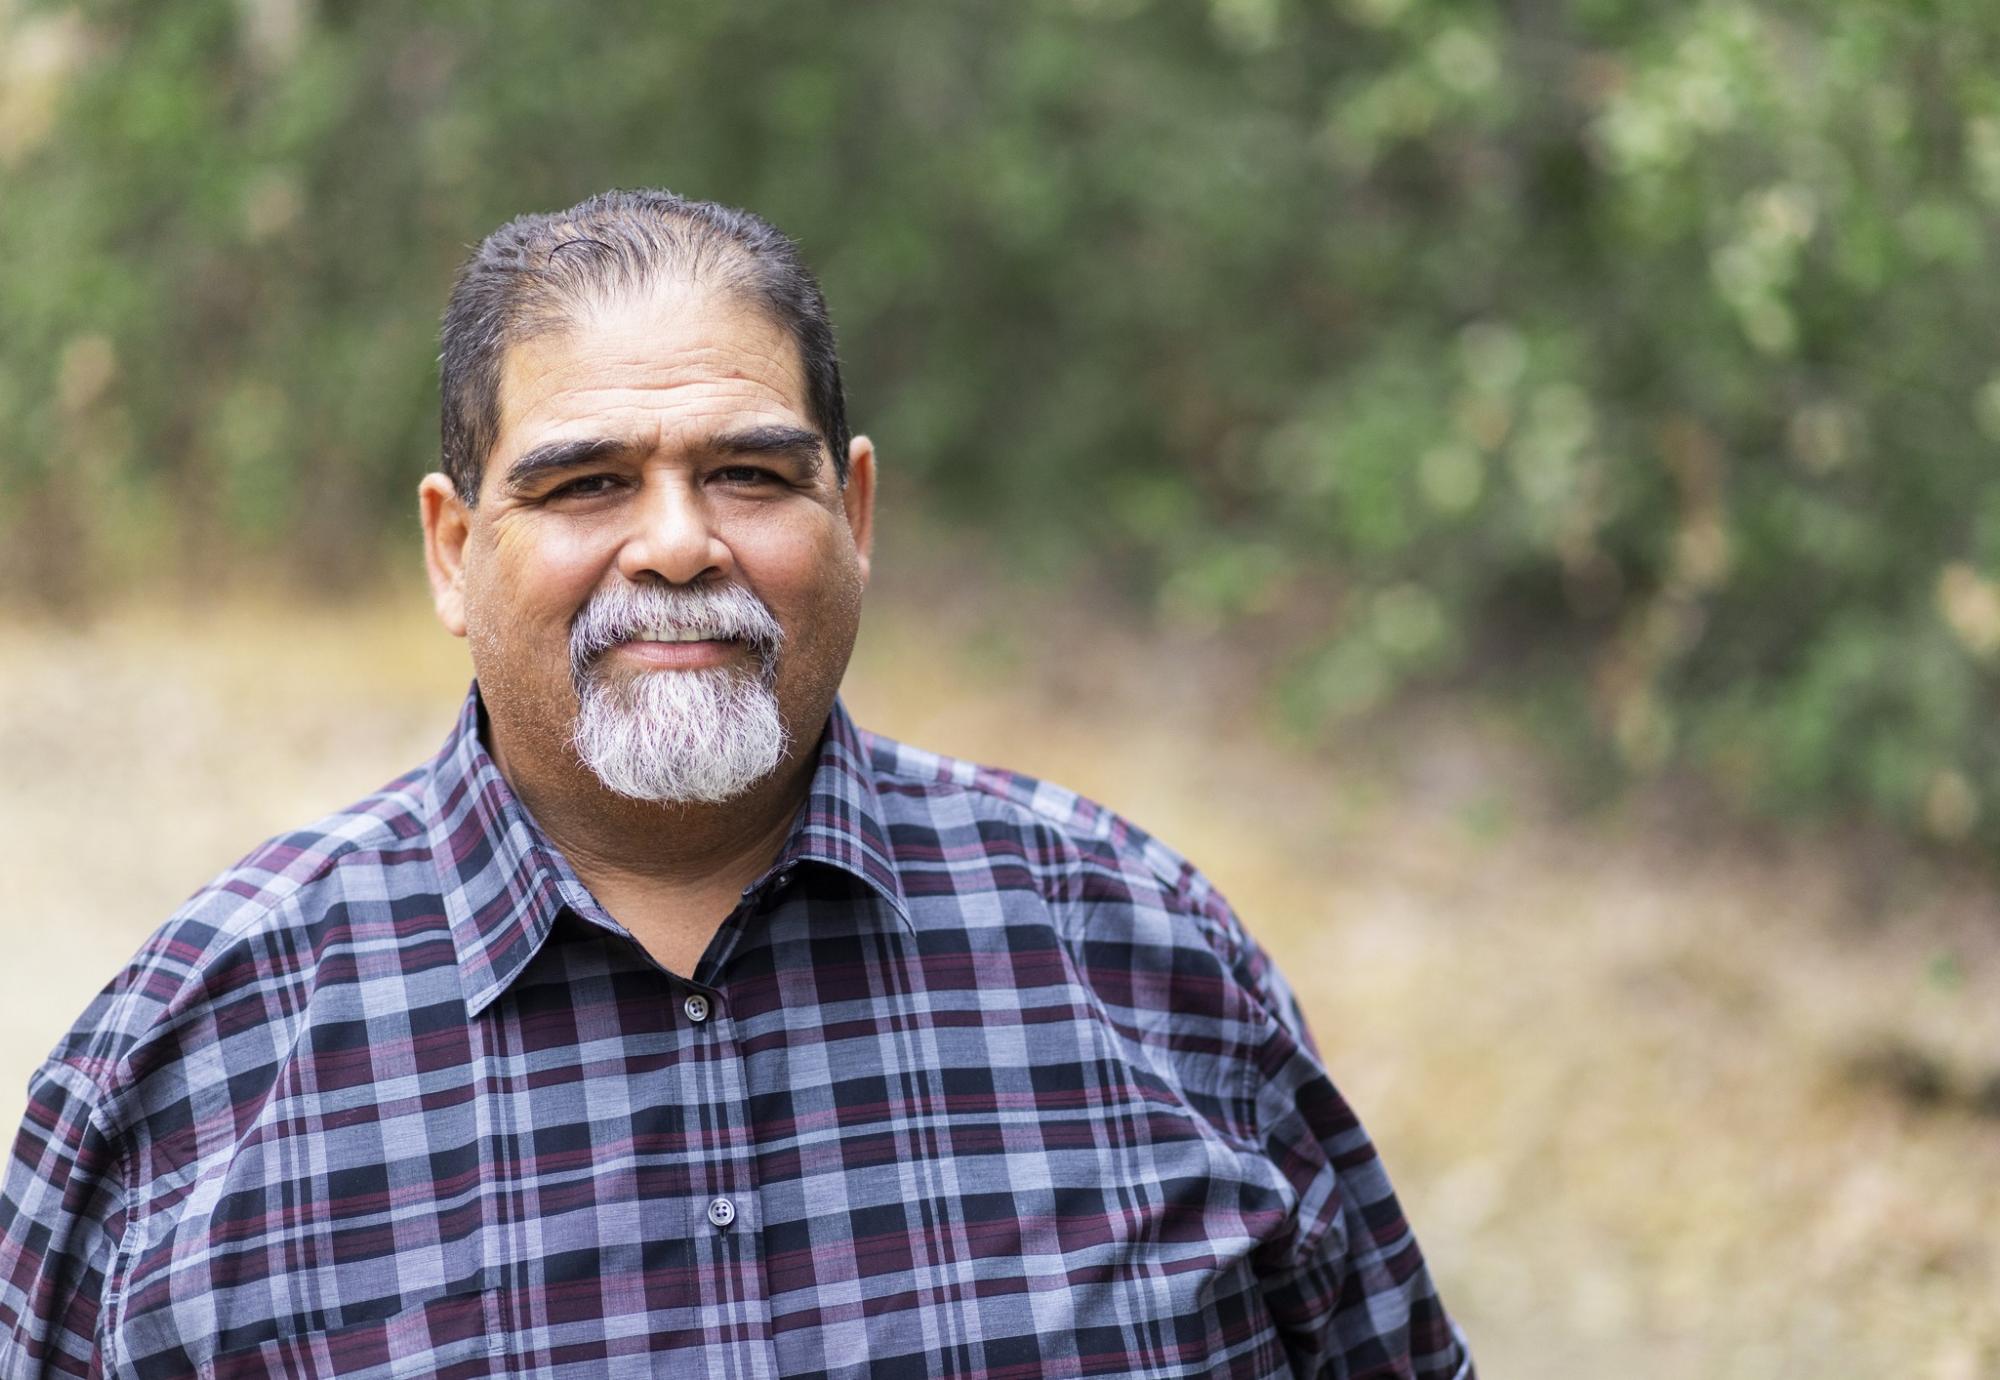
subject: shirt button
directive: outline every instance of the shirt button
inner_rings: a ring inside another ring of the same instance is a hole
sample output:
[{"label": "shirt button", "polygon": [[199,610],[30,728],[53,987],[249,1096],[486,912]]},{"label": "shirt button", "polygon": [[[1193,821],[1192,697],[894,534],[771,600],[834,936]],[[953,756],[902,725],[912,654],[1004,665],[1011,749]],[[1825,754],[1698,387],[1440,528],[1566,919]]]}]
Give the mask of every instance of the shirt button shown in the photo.
[{"label": "shirt button", "polygon": [[707,998],[700,994],[688,995],[684,1003],[684,1011],[691,1021],[698,1024],[706,1020],[710,1011],[710,1006]]},{"label": "shirt button", "polygon": [[719,1197],[711,1202],[706,1213],[712,1224],[719,1228],[727,1228],[735,1219],[736,1211],[730,1199]]}]

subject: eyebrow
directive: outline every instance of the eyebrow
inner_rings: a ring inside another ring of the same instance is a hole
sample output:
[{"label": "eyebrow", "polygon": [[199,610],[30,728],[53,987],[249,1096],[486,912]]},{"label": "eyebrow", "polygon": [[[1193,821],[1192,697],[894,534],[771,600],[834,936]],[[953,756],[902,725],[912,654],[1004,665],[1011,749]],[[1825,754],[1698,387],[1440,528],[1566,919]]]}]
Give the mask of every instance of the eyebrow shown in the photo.
[{"label": "eyebrow", "polygon": [[579,438],[548,442],[532,448],[513,461],[506,473],[504,482],[508,488],[517,490],[526,487],[545,472],[582,465],[629,449],[626,442],[608,438]]},{"label": "eyebrow", "polygon": [[817,431],[784,425],[765,425],[719,434],[709,438],[705,447],[710,453],[724,455],[788,456],[809,465],[809,473],[818,473],[824,452],[822,438]]}]

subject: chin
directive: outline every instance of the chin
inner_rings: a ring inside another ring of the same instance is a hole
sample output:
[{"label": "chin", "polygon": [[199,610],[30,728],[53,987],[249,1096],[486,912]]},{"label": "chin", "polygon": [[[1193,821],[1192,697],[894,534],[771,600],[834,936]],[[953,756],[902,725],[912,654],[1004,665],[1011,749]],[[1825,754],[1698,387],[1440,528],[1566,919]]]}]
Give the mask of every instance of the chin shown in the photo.
[{"label": "chin", "polygon": [[774,694],[761,681],[724,670],[640,675],[617,681],[594,677],[582,690],[572,738],[578,758],[610,792],[631,799],[675,805],[723,804],[747,794],[771,777],[788,756],[793,740]]}]

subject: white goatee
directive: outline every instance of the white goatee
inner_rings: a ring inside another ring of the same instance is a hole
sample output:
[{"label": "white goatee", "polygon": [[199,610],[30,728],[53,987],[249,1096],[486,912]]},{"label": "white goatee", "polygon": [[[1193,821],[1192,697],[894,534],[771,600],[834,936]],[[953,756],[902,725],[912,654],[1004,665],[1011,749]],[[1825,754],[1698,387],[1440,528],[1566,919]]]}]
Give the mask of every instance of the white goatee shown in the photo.
[{"label": "white goatee", "polygon": [[[784,634],[768,609],[749,591],[736,586],[686,588],[619,585],[597,593],[577,618],[571,634],[571,672],[580,703],[572,741],[579,758],[611,792],[634,799],[677,804],[720,803],[742,795],[773,772],[784,756],[788,739],[774,691],[776,656]],[[608,674],[600,657],[610,647],[627,640],[723,639],[742,642],[757,654],[757,667],[648,671],[622,678]]]}]

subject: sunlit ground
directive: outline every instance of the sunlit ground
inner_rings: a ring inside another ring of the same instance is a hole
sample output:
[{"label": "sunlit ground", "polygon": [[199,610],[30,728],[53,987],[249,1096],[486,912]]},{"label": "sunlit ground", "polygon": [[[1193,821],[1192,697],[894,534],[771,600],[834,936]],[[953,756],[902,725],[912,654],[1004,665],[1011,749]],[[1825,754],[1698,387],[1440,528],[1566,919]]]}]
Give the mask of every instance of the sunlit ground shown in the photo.
[{"label": "sunlit ground", "polygon": [[[2000,930],[1992,889],[1905,864],[1873,878],[1831,841],[1759,847],[1653,801],[1582,821],[1557,810],[1535,760],[1483,716],[1432,711],[1350,747],[1320,754],[1267,741],[1211,649],[1146,646],[1070,610],[984,611],[969,591],[891,593],[873,608],[847,698],[863,723],[933,747],[1048,775],[1110,803],[1191,855],[1215,877],[1302,992],[1334,1073],[1377,1137],[1446,1292],[1493,1377],[2000,1376],[2000,1081]],[[336,611],[238,598],[205,615],[127,608],[78,628],[0,621],[0,898],[10,960],[0,967],[0,1083],[15,1100],[30,1069],[92,993],[187,892],[267,833],[308,820],[426,757],[448,729],[468,668],[411,592]]]}]

